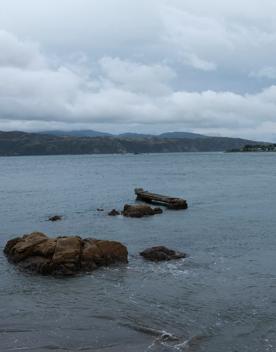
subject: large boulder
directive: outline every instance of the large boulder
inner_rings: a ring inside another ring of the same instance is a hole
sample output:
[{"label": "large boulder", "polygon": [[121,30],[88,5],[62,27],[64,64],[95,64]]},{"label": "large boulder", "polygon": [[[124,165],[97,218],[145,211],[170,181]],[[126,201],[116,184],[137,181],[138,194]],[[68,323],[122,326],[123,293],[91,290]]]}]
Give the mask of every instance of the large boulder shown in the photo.
[{"label": "large boulder", "polygon": [[123,215],[127,217],[140,218],[146,216],[151,216],[156,214],[160,214],[163,212],[161,208],[153,208],[148,205],[142,204],[134,205],[130,205],[126,204],[122,213]]},{"label": "large boulder", "polygon": [[96,269],[101,266],[107,266],[112,264],[128,262],[128,252],[126,247],[119,242],[93,239],[92,238],[84,239],[77,236],[69,237],[64,237],[50,238],[42,233],[37,232],[26,235],[8,241],[4,249],[4,252],[10,261],[16,264],[22,269],[42,274],[55,275],[72,275],[78,272],[90,271]]},{"label": "large boulder", "polygon": [[186,254],[184,253],[175,251],[167,248],[168,247],[162,246],[158,246],[150,248],[149,248],[140,253],[140,255],[144,257],[146,259],[152,261],[167,261],[177,259],[185,258]]}]

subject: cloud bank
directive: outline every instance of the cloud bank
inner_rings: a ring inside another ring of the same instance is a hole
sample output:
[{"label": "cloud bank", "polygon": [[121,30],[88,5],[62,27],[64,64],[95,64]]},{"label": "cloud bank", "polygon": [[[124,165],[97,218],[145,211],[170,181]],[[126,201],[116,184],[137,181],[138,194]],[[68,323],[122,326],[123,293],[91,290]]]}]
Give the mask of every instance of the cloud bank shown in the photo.
[{"label": "cloud bank", "polygon": [[[94,1],[67,1],[61,0],[57,6],[52,0],[42,2],[46,7],[39,8],[35,1],[24,0],[24,6],[15,0],[11,0],[12,5],[5,5],[6,14],[5,19],[0,10],[0,59],[0,129],[7,130],[19,129],[33,131],[49,129],[71,129],[90,128],[113,132],[134,131],[156,133],[168,130],[184,130],[216,135],[238,136],[276,141],[276,67],[273,61],[276,53],[276,24],[270,11],[276,9],[272,1],[266,1],[266,8],[255,1],[234,2],[223,7],[213,1],[157,1],[138,1],[129,2],[118,0],[116,9],[112,1],[105,0],[100,5]],[[21,20],[15,21],[16,15],[12,7],[16,2],[21,9]],[[42,23],[38,22],[43,10],[45,19]],[[62,25],[58,21],[62,15],[65,19]],[[49,19],[54,13],[54,25]],[[52,33],[58,24],[60,31]],[[26,31],[27,18],[29,25]]]}]

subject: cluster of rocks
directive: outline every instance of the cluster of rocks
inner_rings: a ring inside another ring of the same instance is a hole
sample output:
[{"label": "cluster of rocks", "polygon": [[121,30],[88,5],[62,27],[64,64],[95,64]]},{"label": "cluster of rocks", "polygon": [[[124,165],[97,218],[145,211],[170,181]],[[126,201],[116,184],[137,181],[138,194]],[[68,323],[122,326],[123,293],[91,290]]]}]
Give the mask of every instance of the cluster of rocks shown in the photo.
[{"label": "cluster of rocks", "polygon": [[[171,197],[153,193],[146,191],[142,188],[136,188],[135,193],[137,197],[137,200],[152,204],[152,203],[159,204],[166,207],[170,209],[178,210],[183,209],[187,209],[188,205],[187,201],[181,198]],[[139,204],[133,205],[125,204],[123,211],[119,211],[114,209],[107,214],[113,216],[122,215],[127,217],[140,218],[146,216],[150,216],[163,213],[163,211],[160,207],[154,208],[149,205],[143,204]]]},{"label": "cluster of rocks", "polygon": [[146,216],[152,216],[156,214],[160,214],[163,212],[161,208],[157,207],[158,208],[153,208],[148,205],[142,204],[132,205],[126,204],[124,207],[123,211],[120,212],[115,209],[108,213],[108,215],[113,216],[122,215],[126,217],[139,218]]},{"label": "cluster of rocks", "polygon": [[[138,200],[143,201],[147,203],[155,203],[160,204],[167,207],[167,208],[176,210],[181,209],[187,209],[188,205],[186,200],[179,198],[165,196],[145,191],[141,188],[138,188],[134,190]],[[115,216],[122,215],[126,217],[139,218],[146,216],[152,216],[158,214],[162,214],[163,210],[159,207],[152,207],[146,204],[135,204],[133,205],[125,204],[123,210],[119,212],[117,209],[113,209],[107,214],[110,216]],[[51,216],[48,220],[53,222],[57,221],[62,220],[62,216],[56,215],[55,216]],[[97,212],[102,212],[105,210],[102,208],[97,208]]]},{"label": "cluster of rocks", "polygon": [[[35,232],[20,237],[9,240],[4,248],[4,252],[10,261],[22,269],[28,271],[45,275],[60,275],[64,276],[73,275],[79,272],[89,272],[103,266],[108,266],[113,264],[128,263],[128,250],[122,243],[114,241],[100,240],[89,238],[83,239],[79,236],[51,238],[44,234],[39,232]],[[149,248],[139,254],[147,260],[154,261],[161,261],[184,258],[186,257],[185,253],[176,252],[163,246]]]},{"label": "cluster of rocks", "polygon": [[[83,239],[78,236],[64,236],[51,238],[44,234],[39,232],[36,232],[15,238],[7,242],[4,251],[9,260],[24,270],[46,275],[71,275],[81,272],[85,272],[92,271],[100,267],[115,264],[128,262],[128,250],[122,243],[114,241],[100,240],[92,238],[87,238]],[[126,204],[121,212],[114,209],[107,214],[113,216],[122,215],[126,217],[139,218],[146,216],[152,216],[156,214],[160,214],[164,211],[158,207],[152,207],[146,204],[138,204],[132,205]],[[136,189],[135,192],[138,199],[147,202],[157,201],[171,209],[187,209],[187,202],[183,199],[164,196],[144,191],[143,189]],[[169,249],[163,246],[157,246],[145,250],[139,254],[146,260],[157,262],[185,258],[186,254]],[[62,220],[63,216],[55,215],[48,218],[48,220],[54,222]],[[101,207],[96,211],[105,211]]]},{"label": "cluster of rocks", "polygon": [[[146,216],[152,216],[156,214],[160,214],[164,212],[163,211],[160,207],[156,207],[154,208],[148,205],[144,204],[137,204],[133,205],[125,204],[123,210],[119,211],[115,209],[111,210],[108,214],[110,216],[115,216],[122,215],[126,217],[139,218]],[[48,221],[55,222],[59,221],[63,219],[63,217],[59,215],[55,215],[48,218]],[[103,212],[105,210],[102,208],[97,208],[98,213],[99,212]]]}]

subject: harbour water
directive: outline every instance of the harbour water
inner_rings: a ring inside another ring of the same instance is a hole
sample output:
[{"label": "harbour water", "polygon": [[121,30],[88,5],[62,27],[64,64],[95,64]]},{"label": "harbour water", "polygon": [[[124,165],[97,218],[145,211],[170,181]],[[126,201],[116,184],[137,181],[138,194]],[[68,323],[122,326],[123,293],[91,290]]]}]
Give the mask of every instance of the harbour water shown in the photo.
[{"label": "harbour water", "polygon": [[[177,153],[175,154],[103,155],[25,157],[0,158],[0,317],[0,351],[85,351],[126,352],[154,351],[255,352],[276,351],[276,153]],[[121,241],[129,249],[129,264],[102,269],[89,274],[63,279],[31,275],[20,272],[5,259],[2,249],[9,238],[39,230],[49,235],[76,235]],[[121,209],[125,203],[133,203],[135,187],[186,198],[190,209],[183,211],[164,210],[163,214],[141,219],[106,216],[112,208]],[[147,263],[139,256],[139,252],[153,245],[164,245],[187,253],[188,257],[184,260],[161,263]],[[64,220],[54,223],[46,221],[49,215],[63,214]],[[103,208],[103,213],[96,209]]]}]

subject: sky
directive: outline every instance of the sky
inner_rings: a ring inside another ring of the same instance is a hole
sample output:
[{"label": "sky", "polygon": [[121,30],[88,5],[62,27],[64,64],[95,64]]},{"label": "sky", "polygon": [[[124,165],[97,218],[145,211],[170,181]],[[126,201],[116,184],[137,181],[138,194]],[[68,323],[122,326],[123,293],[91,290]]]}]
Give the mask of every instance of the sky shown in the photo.
[{"label": "sky", "polygon": [[187,131],[219,136],[241,137],[276,142],[276,0],[234,0],[229,1],[207,0],[25,0],[0,0],[0,130],[22,130],[26,131],[91,129],[115,133],[129,132],[158,133],[169,131]]}]

